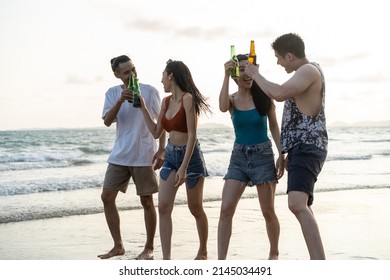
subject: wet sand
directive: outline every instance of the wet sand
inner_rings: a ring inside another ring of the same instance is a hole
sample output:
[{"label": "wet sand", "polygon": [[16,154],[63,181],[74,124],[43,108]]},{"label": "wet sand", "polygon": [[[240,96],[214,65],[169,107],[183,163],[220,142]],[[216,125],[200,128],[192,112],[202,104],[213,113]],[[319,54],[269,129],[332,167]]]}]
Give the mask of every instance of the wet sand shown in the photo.
[{"label": "wet sand", "polygon": [[[320,229],[327,260],[390,260],[390,220],[388,216],[390,208],[390,188],[380,189],[347,190],[316,193],[313,208]],[[5,260],[97,260],[97,256],[111,249],[113,245],[106,223],[104,213],[89,215],[84,215],[4,224],[0,224],[0,259]],[[260,212],[257,198],[245,198],[240,201],[233,222],[233,232],[228,253],[228,260],[267,260],[269,247],[264,220]],[[309,256],[298,222],[288,208],[286,195],[276,195],[276,211],[280,222],[281,230],[279,247],[281,260],[308,260]],[[173,218],[174,227],[172,243],[172,257],[176,260],[192,260],[196,255],[198,244],[195,222],[186,205],[178,205],[174,207]],[[126,249],[125,255],[111,258],[115,260],[122,259],[132,259],[142,251],[145,240],[145,233],[142,210],[120,211],[121,219],[122,235]],[[221,201],[203,203],[209,220],[208,258],[212,260],[217,260],[217,228]],[[155,260],[161,260],[162,256],[158,228],[155,239]],[[207,184],[211,184],[213,180],[206,180]]]}]

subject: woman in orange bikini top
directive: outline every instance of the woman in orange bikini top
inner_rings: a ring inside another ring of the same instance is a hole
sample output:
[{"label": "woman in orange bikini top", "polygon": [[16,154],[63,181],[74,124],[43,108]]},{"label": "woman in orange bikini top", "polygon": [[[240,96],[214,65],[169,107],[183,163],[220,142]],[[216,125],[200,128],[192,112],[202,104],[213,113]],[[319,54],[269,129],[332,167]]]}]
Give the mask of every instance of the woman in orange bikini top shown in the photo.
[{"label": "woman in orange bikini top", "polygon": [[164,101],[165,105],[165,110],[163,114],[162,113],[161,124],[163,129],[168,132],[171,132],[172,130],[181,132],[186,133],[188,132],[187,127],[186,117],[186,113],[183,104],[183,97],[181,100],[181,105],[179,110],[172,118],[168,119],[166,116],[165,112],[168,108],[172,95],[167,97],[166,97]]},{"label": "woman in orange bikini top", "polygon": [[208,174],[196,132],[198,117],[201,111],[207,112],[211,110],[204,97],[197,88],[188,67],[182,62],[169,60],[163,73],[162,80],[164,91],[173,94],[163,99],[160,113],[156,124],[151,117],[141,97],[141,109],[149,129],[155,138],[159,138],[164,129],[169,133],[169,140],[165,150],[164,163],[160,171],[160,178],[158,200],[160,235],[163,255],[163,259],[171,259],[172,217],[171,217],[178,188],[185,182],[188,200],[188,205],[196,220],[199,239],[199,249],[194,259],[207,259],[208,220],[203,207],[203,193],[204,179]]}]

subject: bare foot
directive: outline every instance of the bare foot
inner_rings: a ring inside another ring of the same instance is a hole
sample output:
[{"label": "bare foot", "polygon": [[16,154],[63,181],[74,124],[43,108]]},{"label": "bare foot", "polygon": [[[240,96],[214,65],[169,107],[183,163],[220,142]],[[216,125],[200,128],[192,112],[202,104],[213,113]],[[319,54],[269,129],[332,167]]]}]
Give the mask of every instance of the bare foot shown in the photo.
[{"label": "bare foot", "polygon": [[194,260],[207,260],[207,253],[203,253],[205,254],[199,252],[195,258]]},{"label": "bare foot", "polygon": [[115,247],[108,252],[109,253],[98,255],[98,258],[103,259],[107,259],[115,256],[124,255],[125,253],[125,249],[123,248],[117,248]]},{"label": "bare foot", "polygon": [[152,260],[154,259],[153,254],[153,250],[147,249],[146,249],[138,255],[135,259],[138,260]]},{"label": "bare foot", "polygon": [[268,260],[278,260],[278,255],[276,254],[277,255],[273,254],[270,254]]}]

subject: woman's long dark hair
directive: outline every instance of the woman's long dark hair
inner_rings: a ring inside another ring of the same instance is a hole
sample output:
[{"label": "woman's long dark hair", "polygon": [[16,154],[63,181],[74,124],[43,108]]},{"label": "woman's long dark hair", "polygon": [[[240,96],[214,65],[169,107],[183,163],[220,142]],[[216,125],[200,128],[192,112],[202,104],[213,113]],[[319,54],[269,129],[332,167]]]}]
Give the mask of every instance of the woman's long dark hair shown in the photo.
[{"label": "woman's long dark hair", "polygon": [[174,61],[170,59],[167,63],[165,70],[169,76],[172,72],[176,83],[183,92],[187,92],[191,94],[193,98],[193,104],[195,108],[196,114],[199,115],[201,111],[206,112],[204,113],[211,112],[210,107],[208,103],[206,102],[206,98],[202,95],[196,86],[194,82],[190,71],[188,67],[181,61]]},{"label": "woman's long dark hair", "polygon": [[[269,98],[255,81],[254,80],[251,88],[251,92],[252,96],[256,109],[261,116],[265,116],[273,105],[270,98]],[[247,60],[248,60],[248,55],[244,55],[240,54],[242,55],[237,55],[237,57],[238,61]]]}]

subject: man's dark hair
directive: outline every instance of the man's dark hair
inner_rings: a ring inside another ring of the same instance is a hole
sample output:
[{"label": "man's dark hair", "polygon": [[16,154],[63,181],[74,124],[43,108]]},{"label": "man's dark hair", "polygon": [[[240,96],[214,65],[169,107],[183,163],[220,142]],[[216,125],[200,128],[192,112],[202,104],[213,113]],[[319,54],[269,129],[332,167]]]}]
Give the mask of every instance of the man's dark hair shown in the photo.
[{"label": "man's dark hair", "polygon": [[131,59],[126,55],[122,55],[117,57],[112,58],[110,62],[111,64],[112,71],[115,72],[118,70],[119,66],[119,64],[129,61],[131,61]]},{"label": "man's dark hair", "polygon": [[293,54],[298,58],[305,58],[305,45],[302,39],[298,34],[293,33],[289,33],[281,36],[275,39],[275,40],[271,45],[272,48],[280,55],[284,57],[287,53],[291,53]]}]

